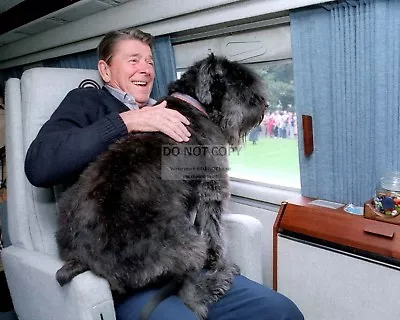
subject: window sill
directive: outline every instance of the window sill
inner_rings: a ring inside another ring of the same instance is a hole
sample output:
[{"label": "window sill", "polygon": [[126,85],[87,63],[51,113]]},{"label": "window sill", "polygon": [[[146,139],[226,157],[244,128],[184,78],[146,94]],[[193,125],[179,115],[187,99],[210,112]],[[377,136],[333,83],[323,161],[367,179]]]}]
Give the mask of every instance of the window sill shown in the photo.
[{"label": "window sill", "polygon": [[284,201],[293,198],[297,197],[301,194],[300,189],[294,188],[289,188],[276,185],[272,185],[264,183],[260,183],[248,180],[231,177],[230,180],[231,190],[231,194],[234,196],[263,202],[272,204],[279,205]]}]

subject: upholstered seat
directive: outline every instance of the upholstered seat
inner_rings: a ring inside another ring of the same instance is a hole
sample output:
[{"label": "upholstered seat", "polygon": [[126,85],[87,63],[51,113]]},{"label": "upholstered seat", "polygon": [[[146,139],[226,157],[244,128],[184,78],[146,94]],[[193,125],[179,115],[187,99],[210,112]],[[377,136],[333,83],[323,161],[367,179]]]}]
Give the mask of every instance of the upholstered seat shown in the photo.
[{"label": "upholstered seat", "polygon": [[[96,70],[48,68],[35,68],[24,72],[21,79],[9,79],[6,84],[5,103],[6,107],[7,197],[8,231],[11,243],[1,254],[8,283],[16,312],[20,320],[110,320],[115,319],[113,299],[107,281],[88,271],[74,278],[70,284],[60,288],[55,278],[56,271],[63,265],[58,256],[55,236],[57,216],[56,193],[54,189],[35,188],[27,180],[24,173],[24,160],[27,149],[42,125],[47,120],[70,89],[77,87],[85,79],[92,79],[101,84],[101,80]],[[241,266],[243,274],[256,281],[261,282],[261,223],[254,218],[242,215],[226,214],[225,219],[227,223],[229,246],[228,251],[233,260]]]}]

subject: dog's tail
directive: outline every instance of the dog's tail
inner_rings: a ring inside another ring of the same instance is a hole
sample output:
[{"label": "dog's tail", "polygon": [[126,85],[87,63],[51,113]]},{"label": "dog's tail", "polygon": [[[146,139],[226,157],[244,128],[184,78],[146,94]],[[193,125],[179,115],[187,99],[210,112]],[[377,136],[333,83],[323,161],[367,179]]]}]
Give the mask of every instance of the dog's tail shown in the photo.
[{"label": "dog's tail", "polygon": [[88,266],[77,260],[68,260],[56,273],[56,279],[60,285],[61,286],[62,286],[68,283],[76,276],[88,270],[89,270]]}]

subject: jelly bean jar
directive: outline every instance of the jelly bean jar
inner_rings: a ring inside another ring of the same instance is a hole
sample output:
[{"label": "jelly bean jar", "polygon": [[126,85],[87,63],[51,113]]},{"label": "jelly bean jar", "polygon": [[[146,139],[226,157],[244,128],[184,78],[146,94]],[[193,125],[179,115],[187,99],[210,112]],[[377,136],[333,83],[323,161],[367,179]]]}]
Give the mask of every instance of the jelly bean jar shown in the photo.
[{"label": "jelly bean jar", "polygon": [[375,194],[373,200],[374,206],[376,211],[383,215],[387,217],[397,217],[400,213],[400,172],[396,171],[385,174],[385,175],[380,178],[378,187],[376,189]]}]

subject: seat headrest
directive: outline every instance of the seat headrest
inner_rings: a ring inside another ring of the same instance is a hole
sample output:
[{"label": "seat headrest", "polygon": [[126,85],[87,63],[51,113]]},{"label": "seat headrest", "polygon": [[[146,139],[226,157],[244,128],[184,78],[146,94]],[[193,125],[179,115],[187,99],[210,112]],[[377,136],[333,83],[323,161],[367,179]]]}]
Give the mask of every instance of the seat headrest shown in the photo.
[{"label": "seat headrest", "polygon": [[41,127],[50,117],[69,91],[84,85],[89,85],[99,87],[103,82],[97,70],[62,68],[33,68],[24,72],[21,78],[22,106],[22,111],[24,115],[24,149],[26,151],[31,142],[36,136]]}]

